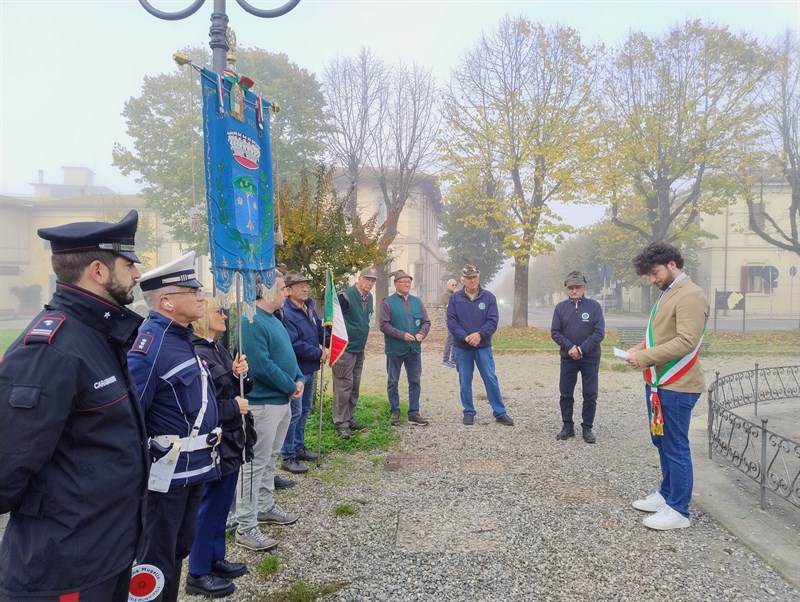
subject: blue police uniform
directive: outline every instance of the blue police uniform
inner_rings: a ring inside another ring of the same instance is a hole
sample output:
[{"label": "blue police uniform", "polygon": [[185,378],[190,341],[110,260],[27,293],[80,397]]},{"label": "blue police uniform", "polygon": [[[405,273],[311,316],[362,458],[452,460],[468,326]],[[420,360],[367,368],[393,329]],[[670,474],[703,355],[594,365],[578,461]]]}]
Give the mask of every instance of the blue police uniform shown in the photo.
[{"label": "blue police uniform", "polygon": [[[193,348],[191,326],[184,326],[157,312],[151,311],[128,354],[129,363],[144,414],[147,433],[151,439],[172,450],[151,467],[143,546],[136,558],[140,565],[155,565],[163,572],[166,581],[159,601],[172,602],[177,600],[182,561],[188,556],[194,539],[196,518],[203,492],[203,483],[219,479],[219,462],[217,455],[218,412],[213,381]],[[194,277],[194,252],[141,277],[140,285],[144,291],[172,285],[198,288],[200,284]],[[153,477],[173,458],[174,470],[160,488]],[[184,264],[190,264],[190,268],[180,269]]]},{"label": "blue police uniform", "polygon": [[[149,459],[143,418],[125,356],[143,319],[117,303],[74,284],[58,280],[53,298],[8,349],[0,364],[0,513],[11,512],[0,548],[0,601],[73,599],[90,602],[127,601],[132,565],[143,526],[143,501],[146,493]],[[39,230],[39,236],[50,241],[53,255],[106,250],[135,263],[133,241],[138,219],[135,210],[119,223],[85,222]]]}]

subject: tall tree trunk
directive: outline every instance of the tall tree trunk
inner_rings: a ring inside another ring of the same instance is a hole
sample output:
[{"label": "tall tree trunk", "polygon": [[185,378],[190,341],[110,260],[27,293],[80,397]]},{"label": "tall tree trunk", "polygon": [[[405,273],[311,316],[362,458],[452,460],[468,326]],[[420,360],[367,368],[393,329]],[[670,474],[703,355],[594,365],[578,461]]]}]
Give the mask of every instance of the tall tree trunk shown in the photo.
[{"label": "tall tree trunk", "polygon": [[378,325],[378,317],[380,305],[383,299],[388,296],[389,286],[389,262],[375,266],[379,277],[378,278],[372,291],[375,303],[373,320],[375,324]]},{"label": "tall tree trunk", "polygon": [[529,288],[528,284],[529,268],[530,263],[528,257],[523,260],[516,260],[514,267],[514,297],[512,323],[512,328],[528,328],[528,308]]}]

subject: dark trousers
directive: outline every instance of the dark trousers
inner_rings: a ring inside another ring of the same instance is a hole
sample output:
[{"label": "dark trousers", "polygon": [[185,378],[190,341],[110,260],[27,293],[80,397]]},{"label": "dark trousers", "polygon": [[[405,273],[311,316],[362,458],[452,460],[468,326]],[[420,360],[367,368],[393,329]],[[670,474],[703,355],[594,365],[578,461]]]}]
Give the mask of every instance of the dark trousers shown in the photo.
[{"label": "dark trousers", "polygon": [[399,396],[398,387],[401,368],[405,364],[409,390],[408,394],[409,400],[408,415],[419,414],[420,387],[422,366],[420,353],[409,352],[401,356],[387,355],[386,360],[388,378],[387,383],[387,395],[390,405],[390,412],[399,411]]},{"label": "dark trousers", "polygon": [[203,483],[170,491],[163,493],[151,491],[148,493],[144,540],[141,553],[137,556],[139,564],[150,564],[156,566],[163,572],[165,580],[164,591],[155,601],[160,602],[177,602],[181,578],[182,561],[189,555],[194,540],[198,509],[203,496]]},{"label": "dark trousers", "polygon": [[225,559],[225,535],[228,512],[235,497],[239,470],[224,476],[218,481],[205,483],[203,496],[197,516],[196,533],[189,557],[189,573],[196,575],[202,575],[211,573],[213,562]]},{"label": "dark trousers", "polygon": [[68,600],[70,595],[80,602],[127,602],[131,583],[131,565],[117,575],[97,585],[70,592],[63,592],[59,594],[41,595],[26,595],[22,597],[4,597],[0,595],[1,602],[59,602],[59,600]]},{"label": "dark trousers", "polygon": [[[671,508],[688,518],[693,486],[693,469],[689,437],[689,431],[692,411],[701,394],[681,392],[658,388],[664,422],[664,436],[651,435],[651,440],[658,450],[662,474],[662,481],[659,492]],[[651,386],[645,385],[648,414],[648,418],[652,411],[650,403]]]},{"label": "dark trousers", "polygon": [[582,421],[581,427],[592,428],[596,410],[596,402],[598,394],[598,384],[599,362],[588,362],[582,359],[576,360],[562,358],[560,368],[560,378],[559,382],[560,396],[560,405],[562,420],[565,424],[573,424],[574,391],[579,373],[581,376],[583,396]]}]

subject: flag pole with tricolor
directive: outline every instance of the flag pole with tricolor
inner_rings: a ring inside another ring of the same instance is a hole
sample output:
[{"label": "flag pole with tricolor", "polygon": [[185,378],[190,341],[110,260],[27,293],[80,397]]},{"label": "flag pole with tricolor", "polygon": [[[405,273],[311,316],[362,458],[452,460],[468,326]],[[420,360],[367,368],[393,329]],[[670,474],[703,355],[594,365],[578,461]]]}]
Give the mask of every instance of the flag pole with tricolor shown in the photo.
[{"label": "flag pole with tricolor", "polygon": [[[332,367],[344,352],[349,340],[343,315],[337,294],[333,282],[331,270],[326,270],[325,303],[325,308],[323,322],[323,328],[324,336],[323,345],[329,347],[328,364]],[[317,451],[318,457],[316,466],[320,467],[323,411],[324,379],[324,371],[325,363],[323,362],[320,367],[319,390],[319,417]],[[330,342],[326,339],[330,335]]]}]

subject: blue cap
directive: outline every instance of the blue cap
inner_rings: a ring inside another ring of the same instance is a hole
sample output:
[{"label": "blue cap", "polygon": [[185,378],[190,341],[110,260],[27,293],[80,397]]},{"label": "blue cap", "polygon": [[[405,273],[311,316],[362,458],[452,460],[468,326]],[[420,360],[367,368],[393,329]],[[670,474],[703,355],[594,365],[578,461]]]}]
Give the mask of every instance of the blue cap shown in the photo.
[{"label": "blue cap", "polygon": [[140,277],[139,284],[142,291],[154,290],[169,286],[174,286],[196,288],[200,288],[204,285],[197,279],[195,268],[195,252],[192,251],[179,258],[147,272]]},{"label": "blue cap", "polygon": [[126,259],[133,262],[141,262],[135,253],[134,239],[138,224],[138,214],[136,210],[131,210],[119,223],[97,222],[77,222],[49,228],[41,228],[37,230],[38,237],[50,241],[51,251],[54,255],[80,253],[101,250],[109,251]]}]

